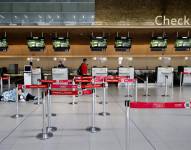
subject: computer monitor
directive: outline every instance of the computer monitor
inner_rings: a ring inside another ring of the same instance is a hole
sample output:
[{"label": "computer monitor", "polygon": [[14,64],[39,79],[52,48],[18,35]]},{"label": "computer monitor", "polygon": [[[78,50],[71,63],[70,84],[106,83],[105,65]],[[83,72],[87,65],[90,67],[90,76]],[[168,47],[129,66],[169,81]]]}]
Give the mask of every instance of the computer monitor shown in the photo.
[{"label": "computer monitor", "polygon": [[28,65],[25,65],[24,68],[24,72],[32,72],[32,66]]}]

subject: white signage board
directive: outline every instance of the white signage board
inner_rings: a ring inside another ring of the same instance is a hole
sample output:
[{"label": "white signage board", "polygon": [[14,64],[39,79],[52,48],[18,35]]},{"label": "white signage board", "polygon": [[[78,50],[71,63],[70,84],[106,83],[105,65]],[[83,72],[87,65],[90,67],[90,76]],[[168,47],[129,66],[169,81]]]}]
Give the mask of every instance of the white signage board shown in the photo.
[{"label": "white signage board", "polygon": [[121,68],[118,68],[118,75],[121,76],[128,76],[131,78],[129,79],[134,79],[134,68],[132,67],[127,68],[123,67],[119,67]]},{"label": "white signage board", "polygon": [[184,67],[184,72],[188,73],[183,75],[183,84],[191,84],[191,74],[190,75],[189,72],[190,74],[191,72],[191,67]]},{"label": "white signage board", "polygon": [[55,80],[68,80],[68,68],[52,68],[52,79]]},{"label": "white signage board", "polygon": [[32,84],[38,84],[38,80],[40,79],[41,81],[41,68],[33,68],[32,71]]},{"label": "white signage board", "polygon": [[98,67],[94,68],[96,67],[92,68],[92,76],[107,76],[108,74],[108,68],[103,67],[105,68],[96,68]]}]

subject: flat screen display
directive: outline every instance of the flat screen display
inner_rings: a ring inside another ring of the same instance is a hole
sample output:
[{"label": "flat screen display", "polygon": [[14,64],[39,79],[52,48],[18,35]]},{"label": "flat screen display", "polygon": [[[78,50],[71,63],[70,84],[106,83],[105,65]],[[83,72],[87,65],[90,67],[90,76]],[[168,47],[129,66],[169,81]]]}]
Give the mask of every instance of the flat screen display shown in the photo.
[{"label": "flat screen display", "polygon": [[106,49],[107,47],[107,41],[106,37],[92,37],[90,41],[90,47],[92,50],[93,51],[101,51]]},{"label": "flat screen display", "polygon": [[158,51],[161,51],[165,49],[166,47],[167,49],[167,38],[163,37],[154,37],[151,39],[150,46],[151,50],[156,51],[154,50]]},{"label": "flat screen display", "polygon": [[27,39],[27,43],[28,47],[31,51],[40,51],[44,49],[45,47],[45,41],[43,37],[31,37]]},{"label": "flat screen display", "polygon": [[24,68],[24,72],[31,72],[32,71],[32,67],[29,65],[25,65]]},{"label": "flat screen display", "polygon": [[128,37],[116,37],[115,40],[115,46],[114,46],[117,52],[118,51],[125,51],[131,48],[132,40],[132,38]]},{"label": "flat screen display", "polygon": [[58,38],[53,38],[52,45],[53,43],[53,47],[55,51],[68,51],[70,48],[70,39],[69,38],[61,37],[56,37]]},{"label": "flat screen display", "polygon": [[176,51],[185,51],[190,49],[191,47],[191,38],[189,37],[178,37],[175,42],[175,47]]},{"label": "flat screen display", "polygon": [[3,38],[5,37],[1,38],[0,39],[0,51],[6,51],[8,47],[8,45],[7,38]]}]

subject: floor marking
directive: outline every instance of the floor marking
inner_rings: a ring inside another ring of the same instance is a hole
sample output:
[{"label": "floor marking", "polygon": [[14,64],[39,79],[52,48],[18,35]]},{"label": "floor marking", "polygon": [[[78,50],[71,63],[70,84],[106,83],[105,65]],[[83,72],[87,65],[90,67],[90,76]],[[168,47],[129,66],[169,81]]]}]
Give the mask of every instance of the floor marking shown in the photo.
[{"label": "floor marking", "polygon": [[27,114],[25,118],[24,116],[24,119],[12,130],[11,131],[11,132],[0,141],[0,144],[2,144],[10,135],[14,133],[19,126],[29,117],[32,113],[36,111],[39,107],[36,107],[35,109],[31,111],[28,115]]}]

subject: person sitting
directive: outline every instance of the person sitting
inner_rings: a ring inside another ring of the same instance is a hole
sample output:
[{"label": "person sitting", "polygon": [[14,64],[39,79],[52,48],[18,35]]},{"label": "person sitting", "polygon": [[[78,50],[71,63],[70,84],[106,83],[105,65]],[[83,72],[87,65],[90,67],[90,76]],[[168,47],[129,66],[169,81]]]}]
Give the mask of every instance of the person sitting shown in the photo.
[{"label": "person sitting", "polygon": [[[17,98],[17,92],[15,87],[14,89],[7,91],[3,92],[1,96],[0,94],[0,101],[9,102],[16,102]],[[23,102],[31,100],[36,100],[39,98],[35,96],[34,96],[31,94],[27,92],[24,92],[24,90],[20,89],[18,91],[18,98],[20,102]]]}]

